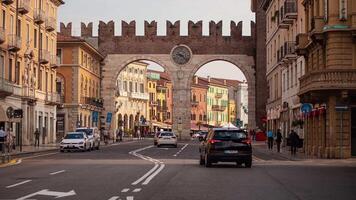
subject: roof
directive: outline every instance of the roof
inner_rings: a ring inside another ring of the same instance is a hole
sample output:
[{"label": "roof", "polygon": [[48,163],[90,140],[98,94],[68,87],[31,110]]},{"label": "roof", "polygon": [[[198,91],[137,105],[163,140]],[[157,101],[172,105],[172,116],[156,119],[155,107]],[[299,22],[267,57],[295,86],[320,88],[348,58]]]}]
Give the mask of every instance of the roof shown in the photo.
[{"label": "roof", "polygon": [[[208,89],[208,81],[201,77],[195,76],[194,77],[192,81],[192,85],[190,86],[194,87],[198,87],[201,88]],[[196,78],[198,79],[196,83]]]},{"label": "roof", "polygon": [[239,84],[243,83],[242,81],[229,79],[212,78],[211,78],[211,80],[214,80],[219,81],[219,82],[224,84],[224,81],[226,81],[226,85],[229,86],[237,87]]},{"label": "roof", "polygon": [[103,59],[104,59],[104,57],[97,49],[84,39],[80,37],[76,36],[71,36],[63,34],[59,32],[57,32],[57,43],[60,43],[65,44],[63,43],[69,44],[73,43],[74,44],[81,44],[85,46],[90,49],[98,55]]}]

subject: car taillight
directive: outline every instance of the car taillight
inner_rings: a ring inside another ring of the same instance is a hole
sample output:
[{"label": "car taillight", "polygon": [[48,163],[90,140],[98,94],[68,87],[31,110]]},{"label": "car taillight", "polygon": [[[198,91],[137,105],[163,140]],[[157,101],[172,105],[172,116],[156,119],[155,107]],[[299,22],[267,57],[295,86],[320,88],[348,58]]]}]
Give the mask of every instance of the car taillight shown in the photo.
[{"label": "car taillight", "polygon": [[214,144],[216,143],[223,142],[221,140],[211,139],[208,141],[210,144]]},{"label": "car taillight", "polygon": [[251,144],[251,140],[250,139],[246,139],[242,141],[244,143]]}]

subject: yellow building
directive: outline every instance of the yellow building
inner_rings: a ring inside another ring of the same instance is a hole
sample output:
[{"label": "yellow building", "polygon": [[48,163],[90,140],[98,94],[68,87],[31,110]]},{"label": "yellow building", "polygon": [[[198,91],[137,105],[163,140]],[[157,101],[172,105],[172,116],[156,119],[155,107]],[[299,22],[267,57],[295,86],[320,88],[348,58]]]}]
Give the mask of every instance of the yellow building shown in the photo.
[{"label": "yellow building", "polygon": [[155,72],[156,71],[147,71],[147,85],[149,96],[149,103],[146,105],[148,106],[147,109],[149,113],[148,120],[150,124],[150,131],[152,131],[153,130],[152,123],[157,122],[156,118],[157,110],[157,92],[156,85],[157,87],[157,82],[160,78],[160,74]]},{"label": "yellow building", "polygon": [[208,77],[208,82],[207,103],[207,117],[208,117],[207,121],[208,125],[217,126],[221,126],[228,123],[228,87],[226,86],[226,82],[215,79]]},{"label": "yellow building", "polygon": [[104,57],[91,45],[83,39],[72,36],[67,33],[58,33],[57,48],[58,59],[60,63],[60,67],[57,71],[57,91],[60,95],[61,99],[61,109],[58,110],[57,117],[58,128],[57,133],[61,136],[68,131],[73,131],[78,127],[99,127],[99,118],[100,114],[103,109],[103,102],[100,96],[100,85],[101,77],[100,64]]},{"label": "yellow building", "polygon": [[34,132],[36,128],[40,131],[40,144],[52,143],[56,141],[56,105],[58,100],[55,87],[56,67],[56,43],[57,35],[56,31],[57,13],[57,7],[65,3],[61,0],[22,0],[20,1],[2,1],[1,7],[0,40],[0,127],[12,128],[16,135],[16,143],[19,144],[29,145],[34,143]]},{"label": "yellow building", "polygon": [[230,99],[229,102],[229,108],[228,112],[229,122],[233,124],[236,122],[236,101],[234,99]]}]

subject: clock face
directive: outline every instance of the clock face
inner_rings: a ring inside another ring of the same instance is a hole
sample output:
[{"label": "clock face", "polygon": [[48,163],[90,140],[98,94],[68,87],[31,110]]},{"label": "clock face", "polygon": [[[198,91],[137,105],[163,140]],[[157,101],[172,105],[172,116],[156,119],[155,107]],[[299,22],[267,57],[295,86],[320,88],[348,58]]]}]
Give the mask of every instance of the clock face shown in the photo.
[{"label": "clock face", "polygon": [[179,65],[184,65],[188,63],[190,61],[191,57],[191,52],[189,48],[185,46],[181,45],[176,47],[172,50],[172,58],[175,63]]}]

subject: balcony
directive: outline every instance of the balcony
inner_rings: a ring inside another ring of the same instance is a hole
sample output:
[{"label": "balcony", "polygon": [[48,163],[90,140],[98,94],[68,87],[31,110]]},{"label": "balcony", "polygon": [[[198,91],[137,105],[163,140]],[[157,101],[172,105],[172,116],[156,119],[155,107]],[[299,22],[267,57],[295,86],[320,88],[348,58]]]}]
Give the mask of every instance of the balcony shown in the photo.
[{"label": "balcony", "polygon": [[149,100],[149,95],[146,93],[136,93],[132,92],[130,93],[129,94],[129,98],[133,99],[144,100]]},{"label": "balcony", "polygon": [[312,40],[317,41],[322,41],[324,40],[323,29],[325,24],[324,19],[323,17],[314,17],[311,21],[311,28],[310,35]]},{"label": "balcony", "polygon": [[292,24],[293,22],[293,20],[297,19],[298,15],[298,13],[297,0],[286,0],[284,3],[284,8],[283,19],[289,21],[290,19]]},{"label": "balcony", "polygon": [[192,107],[197,107],[199,104],[199,102],[195,100],[192,100],[191,103]]},{"label": "balcony", "polygon": [[92,106],[99,108],[103,108],[103,101],[104,100],[95,98],[89,97],[81,97],[80,102],[80,103],[85,105]]},{"label": "balcony", "polygon": [[213,104],[212,109],[213,111],[224,112],[226,110],[226,106],[214,105]]},{"label": "balcony", "polygon": [[23,15],[29,13],[30,9],[30,0],[19,0],[18,8],[18,12]]},{"label": "balcony", "polygon": [[14,88],[12,84],[7,80],[3,79],[5,78],[0,78],[0,98],[4,98],[13,94],[14,92]]},{"label": "balcony", "polygon": [[223,93],[216,93],[215,96],[215,98],[219,98],[218,99],[223,97]]},{"label": "balcony", "polygon": [[45,25],[47,31],[50,32],[54,31],[56,26],[56,19],[52,17],[47,17]]},{"label": "balcony", "polygon": [[60,102],[60,95],[57,93],[48,93],[47,92],[45,101],[46,105],[58,105]]},{"label": "balcony", "polygon": [[308,34],[304,33],[300,34],[298,34],[296,38],[296,52],[298,55],[302,55],[302,56],[307,54],[307,50],[306,49],[309,43],[309,39]]},{"label": "balcony", "polygon": [[46,19],[45,12],[41,9],[36,9],[34,12],[34,19],[35,23],[39,24],[43,24],[44,23]]},{"label": "balcony", "polygon": [[6,39],[6,33],[5,35],[6,31],[4,28],[0,27],[0,44],[4,43]]},{"label": "balcony", "polygon": [[164,112],[168,111],[168,107],[164,105],[165,106],[158,105],[157,107],[157,111],[160,112]]},{"label": "balcony", "polygon": [[149,106],[154,107],[154,106],[158,106],[158,103],[154,101],[150,101],[149,104]]},{"label": "balcony", "polygon": [[6,5],[10,5],[10,4],[14,3],[14,0],[2,0],[2,3]]},{"label": "balcony", "polygon": [[356,69],[327,69],[327,70],[311,72],[312,73],[307,74],[300,78],[300,95],[311,91],[330,90],[347,90],[349,89],[356,90]]},{"label": "balcony", "polygon": [[22,41],[21,37],[18,36],[14,34],[9,34],[8,37],[8,50],[14,52],[16,52],[20,50],[22,45]]},{"label": "balcony", "polygon": [[296,42],[285,42],[284,47],[284,51],[282,59],[284,60],[284,62],[288,63],[289,61],[297,59],[296,48]]},{"label": "balcony", "polygon": [[51,55],[50,58],[50,64],[52,68],[56,68],[59,67],[58,60],[57,56],[55,55]]},{"label": "balcony", "polygon": [[43,64],[48,64],[50,61],[51,55],[50,57],[50,52],[46,50],[43,50],[43,48],[40,52],[40,63]]}]

